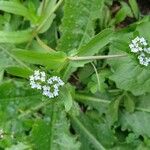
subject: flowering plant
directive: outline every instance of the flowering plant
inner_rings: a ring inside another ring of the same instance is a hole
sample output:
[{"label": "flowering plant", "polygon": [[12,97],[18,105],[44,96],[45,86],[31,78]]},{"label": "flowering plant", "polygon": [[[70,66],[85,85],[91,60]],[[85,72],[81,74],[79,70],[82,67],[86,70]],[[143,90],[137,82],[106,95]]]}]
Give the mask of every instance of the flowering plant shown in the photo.
[{"label": "flowering plant", "polygon": [[[150,150],[150,144],[150,73],[150,19],[149,15],[144,15],[149,8],[149,1],[143,0],[84,0],[0,0],[0,150],[131,150]],[[142,7],[146,2],[146,6]]]}]

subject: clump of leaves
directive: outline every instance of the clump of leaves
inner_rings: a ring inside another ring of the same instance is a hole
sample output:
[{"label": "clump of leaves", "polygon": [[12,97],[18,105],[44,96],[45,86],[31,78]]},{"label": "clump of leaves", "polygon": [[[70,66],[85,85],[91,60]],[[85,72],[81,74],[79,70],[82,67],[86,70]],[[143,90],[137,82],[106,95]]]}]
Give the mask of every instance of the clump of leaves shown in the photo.
[{"label": "clump of leaves", "polygon": [[[18,0],[1,0],[0,3],[0,149],[13,150],[44,150],[80,150],[99,150],[150,149],[150,137],[149,122],[150,104],[149,100],[150,94],[149,65],[145,66],[140,64],[135,54],[131,52],[129,45],[136,36],[144,37],[150,45],[149,27],[150,27],[150,16],[143,16],[139,10],[136,0],[130,0],[126,2],[122,0],[117,1],[109,0],[41,0],[28,0],[24,1]],[[44,78],[40,79],[40,83],[46,82],[45,76],[50,79],[49,84],[53,83],[54,77],[57,77],[56,87],[54,87],[56,96],[51,97],[42,95],[38,88],[43,89],[42,84],[36,89],[31,87],[39,82],[39,76],[35,76],[35,69],[44,72]],[[57,91],[59,81],[62,81],[63,86]],[[125,25],[130,19],[132,24]],[[30,77],[34,74],[34,79]]]}]

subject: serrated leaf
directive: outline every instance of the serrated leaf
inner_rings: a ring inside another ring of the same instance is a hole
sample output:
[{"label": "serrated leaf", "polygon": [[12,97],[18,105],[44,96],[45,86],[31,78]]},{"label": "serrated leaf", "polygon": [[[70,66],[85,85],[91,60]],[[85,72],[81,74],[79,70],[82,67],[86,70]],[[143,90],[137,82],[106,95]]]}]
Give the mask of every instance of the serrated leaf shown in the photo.
[{"label": "serrated leaf", "polygon": [[121,125],[123,130],[132,130],[137,136],[142,135],[144,137],[150,137],[150,128],[148,127],[150,123],[150,114],[149,116],[150,110],[150,104],[149,97],[150,95],[148,94],[149,95],[141,96],[138,98],[137,97],[136,104],[136,111],[132,113],[127,112],[123,111],[121,114],[119,121]]},{"label": "serrated leaf", "polygon": [[[117,54],[121,53],[123,54],[127,54],[127,56],[123,58],[121,58],[117,60],[109,60],[109,63],[112,69],[113,73],[109,78],[115,82],[118,88],[126,90],[131,92],[135,95],[141,95],[147,92],[150,92],[149,89],[150,84],[149,77],[150,76],[149,67],[145,67],[139,64],[138,59],[137,61],[136,56],[130,55],[120,50],[118,46],[115,45],[119,45],[115,42],[111,45],[110,50],[110,54]],[[125,49],[126,51],[126,47],[124,47]],[[119,60],[119,64],[118,62]]]},{"label": "serrated leaf", "polygon": [[48,53],[35,51],[23,50],[19,49],[17,50],[13,50],[13,52],[12,52],[15,56],[23,61],[27,62],[28,63],[42,65],[47,67],[51,69],[58,69],[65,61],[67,57],[66,57],[65,53],[61,52],[56,52]]},{"label": "serrated leaf", "polygon": [[116,140],[114,134],[113,136],[113,132],[109,129],[108,125],[106,125],[103,119],[99,117],[99,115],[95,112],[86,112],[86,114],[85,115],[81,114],[80,115],[79,117],[71,116],[72,121],[73,125],[73,126],[77,132],[80,136],[80,140],[82,144],[81,147],[82,150],[86,149],[88,150],[95,149],[99,150],[103,150],[107,149],[107,148],[112,146],[115,141]]},{"label": "serrated leaf", "polygon": [[57,106],[55,102],[53,105],[49,106],[47,110],[46,109],[46,114],[47,118],[44,119],[46,120],[40,120],[36,121],[33,127],[31,135],[31,141],[33,145],[34,148],[40,150],[49,150],[49,149],[53,150],[57,149],[58,150],[65,150],[63,149],[70,150],[78,150],[80,146],[81,145],[77,142],[76,141],[75,137],[74,137],[68,132],[69,124],[67,121],[64,111],[58,106]]},{"label": "serrated leaf", "polygon": [[133,113],[132,114],[128,112],[123,112],[122,114],[119,123],[120,121],[123,130],[127,129],[130,130],[134,131],[137,135],[140,135],[150,137],[150,133],[149,126],[148,128],[150,121],[149,123],[150,117],[149,113],[141,112],[137,111]]}]

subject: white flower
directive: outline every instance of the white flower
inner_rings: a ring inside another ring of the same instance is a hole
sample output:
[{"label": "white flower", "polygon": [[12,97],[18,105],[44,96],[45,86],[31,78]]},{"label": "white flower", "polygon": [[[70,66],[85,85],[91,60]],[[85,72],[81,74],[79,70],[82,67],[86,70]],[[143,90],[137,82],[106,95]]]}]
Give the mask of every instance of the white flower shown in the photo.
[{"label": "white flower", "polygon": [[138,48],[133,48],[132,47],[131,52],[137,53],[139,50]]},{"label": "white flower", "polygon": [[46,73],[44,71],[40,72],[39,70],[35,70],[33,75],[29,76],[30,84],[31,88],[39,90],[41,90],[43,95],[49,97],[49,98],[53,98],[59,95],[59,87],[64,85],[64,83],[61,79],[60,77],[56,76],[50,77],[50,78],[46,80]]},{"label": "white flower", "polygon": [[37,89],[41,90],[42,88],[42,86],[38,83],[37,82],[36,87]]},{"label": "white flower", "polygon": [[34,76],[32,75],[28,78],[30,78],[30,81],[34,81]]},{"label": "white flower", "polygon": [[46,76],[45,72],[40,72],[41,76],[44,77]]},{"label": "white flower", "polygon": [[54,96],[58,96],[59,94],[57,90],[54,90],[53,94]]},{"label": "white flower", "polygon": [[54,94],[50,92],[48,92],[47,96],[50,98],[54,98]]},{"label": "white flower", "polygon": [[50,87],[45,85],[43,87],[44,92],[45,91],[50,91]]},{"label": "white flower", "polygon": [[40,76],[40,71],[39,70],[35,70],[34,72],[34,76]]},{"label": "white flower", "polygon": [[150,59],[146,57],[144,53],[141,53],[138,57],[140,64],[147,66],[149,65]]},{"label": "white flower", "polygon": [[129,44],[129,46],[131,50],[131,52],[139,54],[138,55],[139,62],[141,65],[148,66],[150,63],[150,55],[149,57],[150,51],[150,47],[148,47],[148,44],[144,38],[145,37],[136,37],[136,38],[132,40],[131,44]]},{"label": "white flower", "polygon": [[52,84],[53,83],[52,78],[49,78],[47,81],[48,84]]}]

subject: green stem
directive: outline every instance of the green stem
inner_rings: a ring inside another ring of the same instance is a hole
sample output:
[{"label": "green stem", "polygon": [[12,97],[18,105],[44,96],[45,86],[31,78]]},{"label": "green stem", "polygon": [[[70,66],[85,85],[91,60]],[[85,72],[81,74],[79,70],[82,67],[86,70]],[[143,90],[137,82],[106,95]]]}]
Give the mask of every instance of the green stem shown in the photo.
[{"label": "green stem", "polygon": [[53,131],[56,120],[56,109],[55,111],[56,107],[54,103],[51,105],[53,105],[52,109],[51,122],[50,127],[51,125],[50,130],[50,150],[54,149],[53,148],[53,144],[51,143],[53,143],[53,139],[54,135],[53,132],[55,131]]},{"label": "green stem", "polygon": [[111,101],[104,99],[102,99],[90,96],[87,96],[83,94],[76,93],[75,95],[75,99],[80,102],[88,101],[93,102],[97,102],[102,103],[109,104]]},{"label": "green stem", "polygon": [[120,55],[107,55],[93,56],[82,56],[80,57],[76,56],[72,57],[68,57],[69,60],[76,61],[83,61],[94,60],[105,59],[109,59],[113,58],[124,57],[128,55],[122,54]]}]

